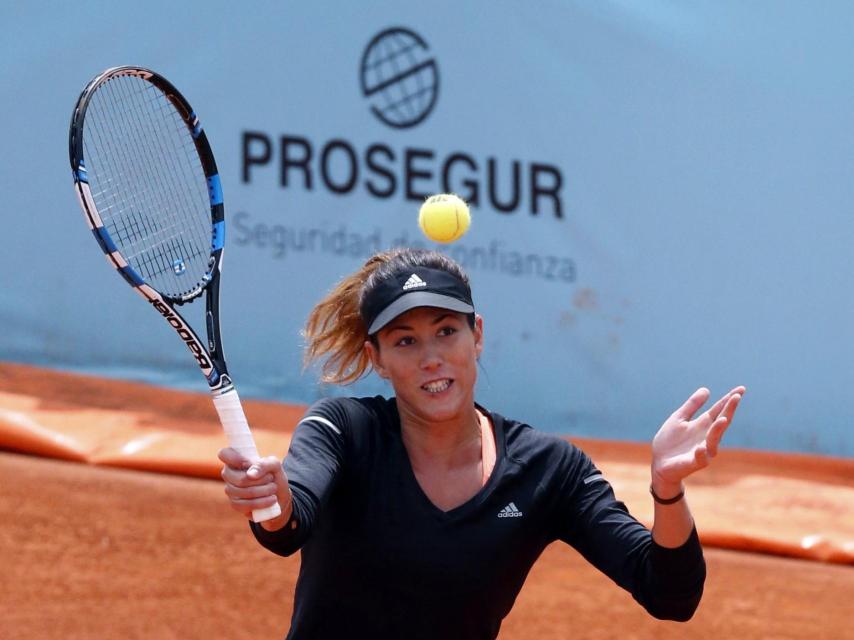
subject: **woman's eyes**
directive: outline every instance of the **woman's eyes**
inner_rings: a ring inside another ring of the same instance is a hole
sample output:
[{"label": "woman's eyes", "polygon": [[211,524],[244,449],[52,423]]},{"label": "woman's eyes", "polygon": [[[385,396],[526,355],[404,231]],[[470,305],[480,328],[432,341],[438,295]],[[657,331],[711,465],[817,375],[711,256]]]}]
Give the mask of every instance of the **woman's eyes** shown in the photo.
[{"label": "woman's eyes", "polygon": [[[449,326],[445,326],[440,328],[437,332],[438,336],[444,337],[452,335],[457,332],[457,328]],[[415,343],[415,338],[412,336],[404,336],[398,340],[395,344],[395,346],[407,346]]]}]

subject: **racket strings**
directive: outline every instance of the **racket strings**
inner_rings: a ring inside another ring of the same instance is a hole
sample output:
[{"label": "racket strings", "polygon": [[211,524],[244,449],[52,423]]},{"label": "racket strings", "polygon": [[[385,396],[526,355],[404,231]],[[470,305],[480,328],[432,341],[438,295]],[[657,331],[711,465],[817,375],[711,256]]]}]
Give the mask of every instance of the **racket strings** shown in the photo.
[{"label": "racket strings", "polygon": [[[170,168],[169,174],[173,179],[170,183],[171,190],[175,193],[192,186],[199,201],[209,204],[209,199],[205,180],[193,179],[200,174],[203,176],[203,172],[194,143],[188,135],[188,129],[183,119],[177,112],[173,104],[164,98],[163,94],[157,89],[151,85],[147,85],[148,92],[151,96],[150,103],[160,111],[160,116],[165,120],[172,123],[174,136],[168,139],[172,141],[180,141],[184,162],[178,162],[178,156],[174,153],[169,153],[175,149],[163,149],[162,144],[160,150],[169,162]],[[206,216],[193,218],[198,223],[196,230],[206,241],[210,231],[210,220],[206,209]],[[188,167],[193,170],[188,173]],[[161,138],[156,139],[162,143]],[[182,175],[178,176],[179,170]]]},{"label": "racket strings", "polygon": [[[139,102],[131,102],[135,112],[131,115],[139,121],[143,121],[149,109],[163,123],[172,125],[170,137],[164,141],[162,136],[144,136],[147,153],[152,157],[161,157],[165,162],[167,182],[161,182],[164,188],[159,194],[167,197],[160,203],[166,207],[182,203],[180,188],[200,183],[185,171],[187,167],[196,164],[201,172],[194,146],[188,135],[186,126],[171,104],[156,87],[145,82],[144,111]],[[189,221],[178,216],[171,216],[172,225],[157,225],[158,219],[150,219],[156,233],[152,233],[153,242],[149,245],[147,253],[156,259],[148,263],[155,265],[151,275],[159,275],[175,271],[175,266],[183,256],[201,256],[206,258],[209,252],[207,238],[210,228],[206,209],[204,221],[197,217],[189,219],[200,223],[195,230],[200,234],[201,244],[197,244],[194,251],[184,240],[184,234],[177,233],[180,223]],[[171,143],[180,140],[185,162],[175,161],[180,159],[173,144],[167,149],[163,142]],[[204,193],[200,194],[197,188],[196,192],[207,207],[209,202]],[[153,142],[158,143],[158,148],[154,148]],[[151,177],[151,166],[148,173]]]},{"label": "racket strings", "polygon": [[[155,218],[149,218],[147,223],[135,218],[133,212],[137,207],[127,207],[129,203],[144,201],[152,194],[150,190],[143,187],[155,183],[147,165],[132,166],[126,161],[133,156],[126,136],[111,130],[102,135],[100,129],[95,127],[95,122],[87,120],[87,133],[91,132],[96,134],[98,138],[97,150],[104,152],[106,158],[115,159],[115,164],[98,163],[99,177],[104,173],[104,189],[98,193],[113,201],[116,208],[112,221],[118,238],[126,243],[125,255],[129,258],[135,257],[133,242],[143,238],[140,232],[141,227],[147,230],[160,228]],[[129,124],[117,122],[125,133],[130,131]],[[102,87],[102,91],[109,91],[115,88],[108,84]],[[102,112],[97,114],[103,121],[107,116]],[[120,112],[119,116],[126,115]]]},{"label": "racket strings", "polygon": [[[172,179],[165,185],[168,202],[179,202],[179,189],[182,185],[198,185],[200,181],[194,180],[184,170],[198,161],[195,148],[187,135],[187,128],[182,119],[174,117],[174,108],[170,102],[160,99],[161,93],[153,86],[147,85],[148,91],[151,95],[146,106],[160,112],[157,115],[168,122],[172,121],[174,137],[169,140],[181,140],[186,162],[175,162],[174,149],[164,149],[161,137],[154,138],[161,146],[157,149],[151,149],[152,138],[147,138],[150,153],[158,154],[166,159],[167,175]],[[175,218],[175,223],[157,234],[157,241],[152,247],[160,250],[146,252],[156,259],[148,263],[156,275],[173,272],[184,256],[208,258],[209,253],[206,236],[210,231],[209,221],[206,216],[205,220],[195,219],[199,224],[195,232],[200,233],[204,244],[193,247],[185,242],[184,235],[175,233],[179,219]],[[197,196],[206,203],[210,202],[204,193],[199,193],[197,188]],[[144,117],[137,109],[136,117]]]},{"label": "racket strings", "polygon": [[99,87],[90,101],[84,126],[84,154],[93,198],[109,234],[128,263],[152,286],[166,295],[181,296],[193,291],[203,284],[211,249],[211,220],[206,178],[191,135],[183,119],[171,102],[158,88],[140,77],[120,76],[109,80]]},{"label": "racket strings", "polygon": [[[138,207],[132,205],[130,209],[120,207],[115,220],[115,232],[120,240],[129,245],[124,252],[131,263],[139,257],[140,272],[149,280],[169,272],[176,258],[174,243],[178,226],[175,222],[181,219],[171,215],[174,224],[168,225],[161,224],[164,219],[140,215]],[[144,177],[145,181],[150,183],[155,181],[150,163],[128,169],[128,165],[125,161],[116,175],[120,177],[132,175]],[[143,195],[160,195],[162,191],[140,190],[127,190],[125,200],[138,203]],[[160,181],[161,185],[168,188],[170,200],[156,203],[162,211],[170,214],[169,205],[178,201],[173,197],[174,185]],[[151,157],[155,152],[150,145],[150,138],[145,137],[141,140],[145,145],[145,152]],[[126,153],[118,157],[126,160],[130,156],[127,152],[128,139],[116,137],[115,140],[122,142]],[[140,118],[138,111],[132,117]],[[182,255],[191,255],[184,251]],[[138,182],[144,182],[135,177]],[[163,154],[162,150],[157,153]]]}]

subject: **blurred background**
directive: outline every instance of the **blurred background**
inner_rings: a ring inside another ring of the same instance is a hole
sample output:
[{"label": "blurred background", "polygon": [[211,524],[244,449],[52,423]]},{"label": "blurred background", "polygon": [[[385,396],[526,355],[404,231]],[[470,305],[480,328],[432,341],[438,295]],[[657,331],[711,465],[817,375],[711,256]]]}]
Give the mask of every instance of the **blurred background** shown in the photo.
[{"label": "blurred background", "polygon": [[74,197],[66,145],[70,112],[84,83],[107,66],[147,65],[170,79],[194,105],[216,154],[223,183],[227,221],[222,328],[229,365],[244,397],[303,404],[332,393],[369,394],[389,392],[375,376],[344,390],[319,386],[315,370],[302,372],[300,328],[310,308],[337,281],[377,250],[397,245],[428,245],[415,224],[419,204],[430,194],[451,190],[471,202],[474,222],[467,236],[444,249],[468,270],[487,333],[478,394],[481,404],[545,430],[599,438],[647,441],[665,418],[701,384],[718,396],[737,384],[747,384],[748,395],[726,444],[755,449],[850,456],[854,450],[847,403],[854,357],[850,268],[854,81],[846,66],[854,56],[854,6],[845,2],[561,2],[299,3],[83,2],[3,3],[0,8],[5,147],[0,159],[6,222],[0,260],[0,360],[204,391],[205,383],[168,326],[152,313],[100,257]]}]

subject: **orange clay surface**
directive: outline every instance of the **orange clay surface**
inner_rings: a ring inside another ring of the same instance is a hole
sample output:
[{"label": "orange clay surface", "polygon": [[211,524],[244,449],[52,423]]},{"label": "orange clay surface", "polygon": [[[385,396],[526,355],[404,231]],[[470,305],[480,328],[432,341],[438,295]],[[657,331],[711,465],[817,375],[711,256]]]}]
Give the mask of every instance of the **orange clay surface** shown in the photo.
[{"label": "orange clay surface", "polygon": [[[0,420],[6,427],[0,454],[0,636],[3,640],[53,638],[281,638],[287,631],[299,559],[274,557],[255,544],[240,516],[230,511],[216,475],[218,464],[204,460],[223,444],[208,397],[0,363]],[[689,495],[706,549],[709,572],[704,599],[694,619],[684,625],[650,619],[628,596],[563,545],[552,545],[537,563],[502,629],[501,638],[744,638],[846,638],[850,632],[850,605],[854,591],[854,569],[850,565],[852,526],[852,461],[724,450],[703,480],[689,484]],[[578,440],[610,478],[618,492],[640,518],[648,517],[643,446],[624,443]],[[302,408],[249,401],[246,410],[266,453],[281,454]],[[719,546],[761,549],[764,554],[726,550]]]}]

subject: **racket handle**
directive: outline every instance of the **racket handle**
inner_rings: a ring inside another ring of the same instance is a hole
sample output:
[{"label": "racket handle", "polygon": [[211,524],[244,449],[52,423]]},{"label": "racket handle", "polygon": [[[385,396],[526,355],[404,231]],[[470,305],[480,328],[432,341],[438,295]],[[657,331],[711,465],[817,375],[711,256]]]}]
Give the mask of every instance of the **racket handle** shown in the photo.
[{"label": "racket handle", "polygon": [[[232,387],[222,393],[214,391],[213,402],[230,445],[253,464],[260,458],[236,390]],[[252,511],[252,518],[255,523],[262,522],[275,518],[281,514],[280,504],[276,503],[268,507]]]}]

